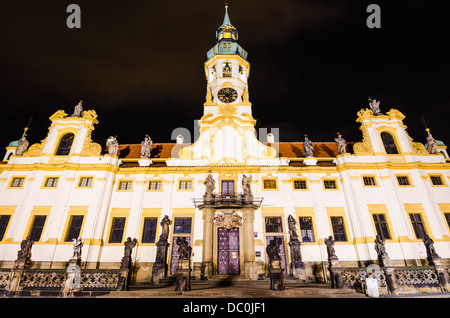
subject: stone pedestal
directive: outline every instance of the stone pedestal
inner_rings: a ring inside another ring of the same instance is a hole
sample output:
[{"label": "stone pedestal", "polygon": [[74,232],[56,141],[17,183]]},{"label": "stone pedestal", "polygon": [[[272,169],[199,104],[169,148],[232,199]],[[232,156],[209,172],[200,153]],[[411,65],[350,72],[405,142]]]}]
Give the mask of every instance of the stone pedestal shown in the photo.
[{"label": "stone pedestal", "polygon": [[339,261],[336,256],[336,258],[333,258],[329,259],[328,265],[328,269],[330,274],[331,286],[333,288],[340,289],[344,287],[343,284],[342,276],[340,270]]},{"label": "stone pedestal", "polygon": [[166,277],[168,268],[166,260],[167,258],[167,254],[169,243],[166,241],[161,241],[161,240],[156,243],[157,247],[157,250],[156,259],[152,269],[152,277],[151,279],[152,283],[158,283],[161,278],[165,278]]},{"label": "stone pedestal", "polygon": [[176,284],[175,291],[189,291],[191,290],[190,281],[190,271],[191,273],[190,260],[188,259],[178,259],[178,264],[176,276]]},{"label": "stone pedestal", "polygon": [[306,157],[303,162],[303,165],[308,166],[313,166],[317,165],[318,160],[313,157]]},{"label": "stone pedestal", "polygon": [[301,253],[300,246],[301,248],[301,242],[297,239],[292,239],[289,243],[291,254],[292,261],[291,262],[292,275],[296,278],[305,282],[306,282],[306,272],[304,263],[302,262]]},{"label": "stone pedestal", "polygon": [[151,165],[152,164],[152,160],[147,158],[140,158],[142,159],[138,160],[138,163],[140,167],[146,167]]},{"label": "stone pedestal", "polygon": [[270,289],[276,291],[281,291],[285,289],[284,278],[284,269],[282,265],[282,261],[281,260],[277,260],[275,261],[271,261],[269,266],[270,280]]},{"label": "stone pedestal", "polygon": [[432,265],[431,264],[429,259],[428,261],[431,267],[432,266],[434,266],[436,273],[437,273],[441,288],[444,292],[450,292],[449,276],[447,270],[447,266],[442,264],[441,260],[439,256],[432,258]]}]

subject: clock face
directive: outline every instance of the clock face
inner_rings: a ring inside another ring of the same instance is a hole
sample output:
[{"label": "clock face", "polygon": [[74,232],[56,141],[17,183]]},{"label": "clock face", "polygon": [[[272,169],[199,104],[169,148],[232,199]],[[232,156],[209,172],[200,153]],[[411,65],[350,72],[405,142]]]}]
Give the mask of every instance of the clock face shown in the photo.
[{"label": "clock face", "polygon": [[238,94],[237,91],[232,88],[226,87],[227,88],[223,88],[218,91],[218,97],[221,102],[228,103],[234,102],[237,98]]}]

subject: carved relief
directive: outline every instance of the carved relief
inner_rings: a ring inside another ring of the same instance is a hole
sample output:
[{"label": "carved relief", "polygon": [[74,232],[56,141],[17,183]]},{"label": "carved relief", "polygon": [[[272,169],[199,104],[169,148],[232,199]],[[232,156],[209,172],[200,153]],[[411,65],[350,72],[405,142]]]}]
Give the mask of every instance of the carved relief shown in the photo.
[{"label": "carved relief", "polygon": [[354,153],[356,155],[371,155],[374,153],[372,145],[370,139],[369,135],[366,129],[362,127],[360,127],[363,133],[363,141],[361,142],[355,143],[353,147]]},{"label": "carved relief", "polygon": [[230,211],[225,211],[222,213],[218,213],[214,218],[214,222],[218,227],[222,227],[226,229],[231,229],[235,227],[240,226],[242,225],[241,220],[242,222],[242,217],[237,213],[232,210],[228,210]]},{"label": "carved relief", "polygon": [[81,156],[100,156],[101,154],[102,147],[98,143],[94,143],[91,138],[91,136],[92,130],[89,130],[86,137],[81,153]]}]

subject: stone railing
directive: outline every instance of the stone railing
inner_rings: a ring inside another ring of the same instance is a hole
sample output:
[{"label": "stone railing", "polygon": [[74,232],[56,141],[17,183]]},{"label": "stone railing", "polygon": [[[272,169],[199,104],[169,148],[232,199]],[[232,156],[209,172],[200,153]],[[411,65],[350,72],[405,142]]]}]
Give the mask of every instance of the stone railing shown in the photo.
[{"label": "stone railing", "polygon": [[[68,274],[66,270],[62,269],[24,269],[20,276],[20,280],[13,291],[10,287],[14,276],[14,270],[0,270],[0,294],[11,296],[48,296],[59,297],[63,296],[63,290],[67,280]],[[110,270],[102,269],[85,269],[80,271],[79,278],[79,285],[74,285],[71,296],[96,296],[106,294],[112,291],[122,290],[121,273],[119,269]]]}]

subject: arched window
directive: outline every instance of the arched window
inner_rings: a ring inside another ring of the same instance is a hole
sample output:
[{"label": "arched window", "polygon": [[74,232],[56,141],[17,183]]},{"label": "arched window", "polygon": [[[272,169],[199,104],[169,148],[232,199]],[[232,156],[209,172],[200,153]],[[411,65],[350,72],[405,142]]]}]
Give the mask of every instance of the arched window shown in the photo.
[{"label": "arched window", "polygon": [[68,133],[63,136],[62,137],[59,144],[55,155],[60,156],[64,156],[69,154],[71,149],[72,144],[74,139],[74,134],[72,133]]},{"label": "arched window", "polygon": [[388,154],[397,154],[399,153],[394,139],[392,135],[390,133],[386,132],[382,132],[381,134],[381,138],[386,152]]}]

